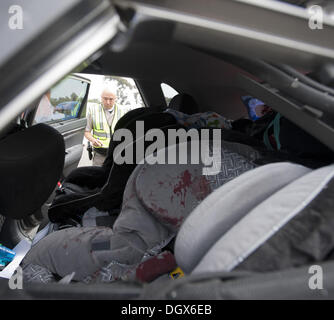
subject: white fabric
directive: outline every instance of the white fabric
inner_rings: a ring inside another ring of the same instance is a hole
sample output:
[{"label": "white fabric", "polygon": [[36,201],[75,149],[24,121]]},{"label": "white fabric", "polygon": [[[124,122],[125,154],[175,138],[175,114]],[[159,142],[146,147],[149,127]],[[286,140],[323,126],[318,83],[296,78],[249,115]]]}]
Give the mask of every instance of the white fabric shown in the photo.
[{"label": "white fabric", "polygon": [[96,208],[97,207],[92,207],[85,212],[82,219],[82,226],[85,227],[92,227],[97,226],[96,223],[96,218],[99,217],[105,216],[109,216],[109,213],[107,212],[101,211]]}]

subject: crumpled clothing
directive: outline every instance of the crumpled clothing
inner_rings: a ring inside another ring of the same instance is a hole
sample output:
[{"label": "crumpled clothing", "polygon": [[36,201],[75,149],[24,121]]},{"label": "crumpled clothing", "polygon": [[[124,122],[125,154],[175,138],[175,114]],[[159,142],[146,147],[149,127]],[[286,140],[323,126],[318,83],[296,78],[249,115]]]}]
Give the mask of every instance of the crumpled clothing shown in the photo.
[{"label": "crumpled clothing", "polygon": [[[109,217],[109,213],[107,212],[101,211],[96,208],[97,207],[92,207],[85,212],[82,219],[82,226],[85,227],[93,227],[98,226],[97,222],[97,218],[106,217],[106,218]],[[107,226],[109,225],[104,225]]]},{"label": "crumpled clothing", "polygon": [[47,283],[53,283],[57,282],[56,277],[45,267],[44,267],[31,263],[24,265],[22,269],[23,275],[23,279],[24,283],[42,283],[46,284]]},{"label": "crumpled clothing", "polygon": [[185,127],[198,129],[203,128],[214,128],[225,129],[229,130],[232,129],[232,120],[226,118],[222,116],[215,112],[211,111],[189,115],[173,109],[168,109],[165,111],[173,115],[179,124]]},{"label": "crumpled clothing", "polygon": [[133,265],[122,264],[116,261],[111,261],[107,267],[102,268],[96,273],[85,278],[82,282],[87,284],[96,283],[108,283],[119,280],[128,281],[133,281],[145,283],[151,282],[160,276],[172,271],[176,268],[176,261],[173,254],[168,251],[164,251],[153,255],[147,255],[143,258],[141,262]]}]

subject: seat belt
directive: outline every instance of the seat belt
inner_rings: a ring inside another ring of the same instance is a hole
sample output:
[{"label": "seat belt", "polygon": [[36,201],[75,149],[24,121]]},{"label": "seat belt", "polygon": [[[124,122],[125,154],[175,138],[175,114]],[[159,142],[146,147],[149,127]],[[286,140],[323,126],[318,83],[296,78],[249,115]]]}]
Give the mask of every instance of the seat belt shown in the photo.
[{"label": "seat belt", "polygon": [[270,123],[266,129],[263,136],[263,141],[268,150],[273,151],[274,151],[274,149],[271,144],[269,137],[269,130],[272,126],[274,127],[273,132],[274,130],[274,136],[276,144],[277,150],[280,150],[281,148],[280,137],[279,139],[280,131],[280,120],[281,116],[280,113],[277,113],[275,117]]}]

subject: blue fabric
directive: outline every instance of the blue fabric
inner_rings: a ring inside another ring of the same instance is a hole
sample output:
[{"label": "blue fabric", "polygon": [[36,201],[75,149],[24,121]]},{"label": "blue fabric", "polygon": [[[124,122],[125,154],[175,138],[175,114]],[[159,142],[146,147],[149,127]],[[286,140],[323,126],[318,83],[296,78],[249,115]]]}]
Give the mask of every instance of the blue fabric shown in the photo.
[{"label": "blue fabric", "polygon": [[257,116],[256,113],[255,109],[257,106],[264,105],[265,103],[258,99],[254,98],[251,96],[242,96],[241,98],[247,109],[248,113],[250,119],[254,121],[260,119],[261,117],[262,116]]}]

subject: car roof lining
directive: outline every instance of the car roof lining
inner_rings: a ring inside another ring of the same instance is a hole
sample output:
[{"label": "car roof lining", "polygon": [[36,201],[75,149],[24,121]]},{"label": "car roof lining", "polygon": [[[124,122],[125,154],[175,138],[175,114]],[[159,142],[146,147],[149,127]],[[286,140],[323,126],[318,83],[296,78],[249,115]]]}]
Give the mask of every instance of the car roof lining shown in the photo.
[{"label": "car roof lining", "polygon": [[[219,112],[234,119],[246,115],[244,107],[240,99],[236,99],[245,91],[238,89],[237,75],[241,73],[249,74],[234,66],[220,59],[197,50],[180,44],[171,43],[167,44],[161,44],[142,42],[135,42],[127,47],[124,51],[118,52],[109,51],[104,54],[94,63],[101,69],[97,73],[97,68],[92,64],[81,72],[87,73],[130,77],[139,82],[148,80],[152,82],[169,84],[179,92],[191,94],[202,107],[201,111],[209,110]],[[224,106],[221,105],[224,100]]]},{"label": "car roof lining", "polygon": [[[325,61],[331,61],[334,57],[334,45],[328,41],[334,28],[334,21],[327,15],[323,14],[323,27],[314,38],[314,32],[309,25],[310,17],[308,11],[304,8],[277,1],[267,1],[245,0],[233,1],[209,0],[204,2],[200,0],[171,1],[139,0],[116,0],[115,4],[124,10],[131,8],[137,13],[128,24],[130,28],[129,36],[134,40],[139,35],[133,29],[143,29],[139,34],[141,38],[150,36],[153,30],[164,30],[163,37],[169,33],[165,30],[171,31],[169,37],[175,41],[192,46],[234,54],[244,52],[247,56],[252,55],[262,59],[268,60],[272,59],[281,62],[303,67],[316,66]],[[165,26],[170,23],[169,29]]]},{"label": "car roof lining", "polygon": [[[108,51],[97,60],[103,74],[129,76],[136,79],[140,83],[141,79],[149,79],[158,83],[164,82],[175,88],[178,92],[191,94],[199,104],[201,112],[208,111],[215,111],[230,119],[237,119],[246,116],[246,110],[240,98],[244,93],[266,97],[268,101],[264,100],[268,105],[273,107],[276,111],[281,112],[289,119],[333,149],[334,145],[327,141],[327,134],[333,135],[333,130],[321,118],[327,113],[322,113],[319,117],[316,113],[301,107],[305,98],[300,95],[309,93],[308,98],[315,94],[322,98],[316,103],[315,107],[319,106],[319,110],[331,112],[330,104],[325,110],[320,108],[326,98],[329,104],[332,97],[320,95],[324,92],[320,90],[313,90],[312,86],[301,82],[299,86],[301,90],[287,89],[287,94],[295,94],[294,98],[300,101],[299,104],[289,101],[291,110],[287,112],[286,105],[287,95],[282,96],[276,92],[276,96],[272,97],[265,92],[268,88],[260,85],[256,87],[254,83],[259,83],[259,79],[273,81],[269,86],[269,90],[275,89],[281,89],[279,85],[281,80],[284,88],[285,83],[290,83],[293,78],[276,67],[260,60],[254,60],[213,52],[205,52],[201,49],[193,48],[171,41],[165,43],[153,42],[148,43],[144,40],[140,41],[135,41],[116,52]],[[315,116],[320,121],[310,129],[310,124]],[[253,83],[245,79],[253,80]],[[305,122],[299,122],[302,118]],[[314,97],[310,102],[314,101]]]},{"label": "car roof lining", "polygon": [[[99,58],[94,54],[96,62],[83,71],[87,73],[126,76],[132,77],[137,81],[149,80],[159,82],[164,82],[174,87],[180,92],[191,94],[202,107],[202,111],[210,110],[218,112],[227,117],[235,119],[247,113],[239,98],[246,90],[240,88],[240,84],[236,79],[239,74],[251,75],[234,65],[227,63],[218,55],[228,50],[231,43],[217,40],[216,35],[216,30],[204,27],[200,30],[198,25],[186,24],[177,19],[166,20],[150,14],[144,14],[142,9],[139,14],[134,14],[128,24],[128,30],[125,25],[110,44],[110,50],[105,51]],[[224,16],[236,6],[247,6],[246,2],[242,0],[243,4],[232,1],[224,1],[224,8],[218,0],[210,0],[213,7],[217,5],[219,9],[226,9]],[[203,17],[218,14],[211,11],[197,0],[193,0],[194,8],[189,8],[189,12],[202,7],[204,11]],[[2,97],[3,102],[12,101],[6,105],[7,118],[13,115],[8,111],[17,99],[12,97],[10,93]],[[284,20],[293,18],[293,15],[286,15],[268,10],[267,16],[278,15]],[[126,7],[131,8],[132,3],[143,4],[147,3],[156,4],[151,1],[124,1]],[[181,11],[184,15],[184,4],[167,1],[161,5],[173,6],[182,6]],[[207,47],[206,42],[201,42],[207,38],[212,44],[217,43],[217,48],[212,53],[212,46]],[[329,35],[333,29],[334,23],[325,27],[325,34]],[[301,57],[296,51],[292,51],[289,57],[294,57],[296,61]],[[305,35],[296,31],[292,34],[299,40]],[[316,61],[326,61],[324,57],[320,55],[314,55]],[[22,86],[30,80],[31,76],[27,76],[20,82]],[[201,31],[199,36],[192,37],[189,33],[193,33],[196,29]],[[303,26],[298,18],[294,17],[299,29]],[[316,45],[322,44],[324,36],[321,36]],[[242,44],[241,37],[236,37],[235,41]],[[331,43],[324,47],[331,52]],[[260,46],[256,52],[261,53],[264,47]],[[243,54],[247,56],[249,52],[244,50]],[[223,37],[232,35],[225,32]],[[255,41],[252,45],[253,50],[256,45]],[[15,90],[21,89],[16,84]],[[24,94],[20,93],[21,101]],[[244,21],[238,21],[244,26]],[[165,13],[160,9],[160,14]],[[234,13],[234,19],[238,18]],[[5,118],[1,117],[3,123]],[[101,19],[106,19],[104,15]],[[255,26],[253,21],[251,26]],[[224,23],[227,21],[218,21]]]}]

